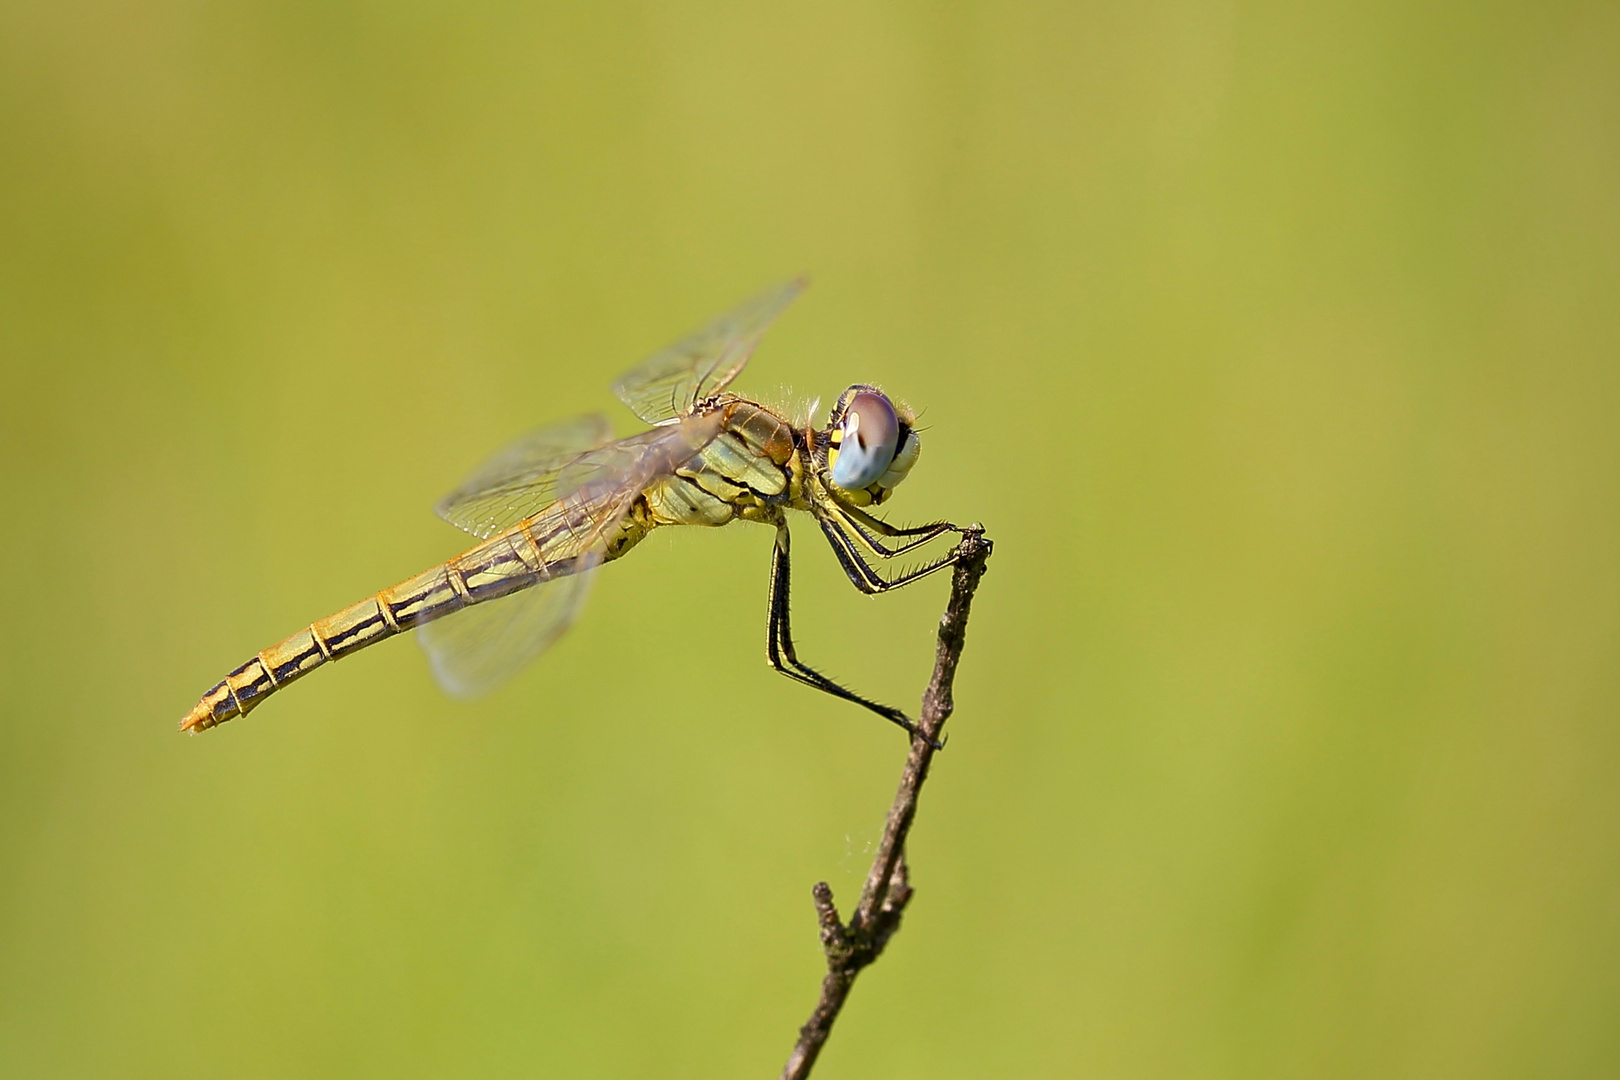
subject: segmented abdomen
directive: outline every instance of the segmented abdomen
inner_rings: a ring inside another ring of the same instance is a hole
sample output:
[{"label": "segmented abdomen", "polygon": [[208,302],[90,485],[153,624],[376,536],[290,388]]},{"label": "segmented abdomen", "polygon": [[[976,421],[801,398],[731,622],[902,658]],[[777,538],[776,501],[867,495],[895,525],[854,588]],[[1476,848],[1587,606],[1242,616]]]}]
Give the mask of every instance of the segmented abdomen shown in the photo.
[{"label": "segmented abdomen", "polygon": [[267,696],[322,665],[424,623],[449,615],[471,604],[501,597],[550,579],[574,573],[579,561],[573,557],[547,562],[522,526],[498,535],[446,563],[422,573],[317,622],[262,652],[230,673],[201,699],[181,722],[181,730],[198,732],[249,712]]}]

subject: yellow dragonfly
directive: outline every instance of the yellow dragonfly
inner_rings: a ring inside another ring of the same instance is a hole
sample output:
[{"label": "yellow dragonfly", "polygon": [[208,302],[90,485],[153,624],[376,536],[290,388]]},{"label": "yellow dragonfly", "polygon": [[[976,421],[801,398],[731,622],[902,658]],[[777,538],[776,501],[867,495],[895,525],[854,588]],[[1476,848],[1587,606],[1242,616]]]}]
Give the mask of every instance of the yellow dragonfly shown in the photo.
[{"label": "yellow dragonfly", "polygon": [[884,503],[918,459],[920,445],[912,414],[871,385],[852,385],[838,399],[826,427],[798,426],[774,409],[726,391],[773,320],[801,293],[805,282],[796,279],[755,297],[707,327],[658,353],[616,381],[612,390],[650,429],[615,441],[606,418],[590,415],[538,429],[492,456],[436,507],[438,515],[481,541],[456,557],[327,617],[255,655],[205,694],[181,722],[181,730],[197,732],[246,714],[275,691],[325,664],[407,630],[415,630],[439,683],[453,696],[472,697],[487,691],[543,652],[576,618],[596,568],[625,554],[656,527],[753,521],[775,526],[766,657],[774,669],[802,683],[853,702],[914,733],[908,715],[849,690],[797,659],[789,628],[789,510],[806,511],[817,522],[850,580],[860,591],[874,595],[915,581],[957,561],[957,551],[885,578],[869,559],[890,560],[946,533],[978,530],[942,522],[900,529],[866,510]]}]

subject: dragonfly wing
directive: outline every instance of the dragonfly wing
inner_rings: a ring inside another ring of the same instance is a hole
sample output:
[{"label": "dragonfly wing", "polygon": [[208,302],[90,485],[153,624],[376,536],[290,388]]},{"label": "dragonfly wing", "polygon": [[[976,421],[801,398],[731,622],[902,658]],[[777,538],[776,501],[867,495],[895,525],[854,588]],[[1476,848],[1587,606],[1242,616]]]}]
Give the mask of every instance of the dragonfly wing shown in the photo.
[{"label": "dragonfly wing", "polygon": [[484,540],[549,506],[558,495],[557,479],[560,472],[582,454],[611,442],[612,432],[608,421],[600,415],[586,415],[528,432],[486,460],[434,508],[442,519]]},{"label": "dragonfly wing", "polygon": [[686,418],[677,424],[654,429],[580,453],[548,479],[558,496],[544,510],[530,516],[524,529],[548,564],[570,570],[503,598],[475,605],[420,627],[416,632],[438,683],[454,697],[473,697],[485,693],[540,655],[571,625],[586,597],[595,570],[605,558],[608,543],[640,493],[652,482],[675,471],[702,451],[719,433],[723,424],[719,414]]},{"label": "dragonfly wing", "polygon": [[614,394],[642,420],[656,425],[692,413],[695,403],[724,389],[743,368],[765,331],[808,284],[802,277],[785,283],[754,297],[705,328],[668,347],[618,379],[613,386]]},{"label": "dragonfly wing", "polygon": [[633,497],[657,479],[672,474],[706,448],[719,434],[723,427],[723,417],[716,412],[708,415],[677,418],[678,422],[665,424],[607,444],[579,455],[560,470],[556,481],[558,493],[592,507],[607,505],[620,495],[625,497],[625,510]]},{"label": "dragonfly wing", "polygon": [[419,627],[416,637],[426,654],[435,679],[445,691],[456,698],[474,698],[494,689],[540,655],[566,631],[577,615],[587,595],[599,558],[587,558],[585,565],[572,575],[555,578],[496,601],[477,605]]}]

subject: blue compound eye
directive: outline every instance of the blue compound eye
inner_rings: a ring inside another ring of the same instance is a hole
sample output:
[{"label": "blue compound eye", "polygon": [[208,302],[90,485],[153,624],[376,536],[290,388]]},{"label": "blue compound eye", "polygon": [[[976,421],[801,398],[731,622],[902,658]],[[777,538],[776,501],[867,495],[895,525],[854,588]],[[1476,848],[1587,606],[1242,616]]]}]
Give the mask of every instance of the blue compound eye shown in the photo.
[{"label": "blue compound eye", "polygon": [[883,394],[864,390],[850,400],[840,428],[841,434],[832,468],[832,479],[837,486],[849,491],[865,488],[884,475],[894,458],[900,432],[900,422],[891,403]]}]

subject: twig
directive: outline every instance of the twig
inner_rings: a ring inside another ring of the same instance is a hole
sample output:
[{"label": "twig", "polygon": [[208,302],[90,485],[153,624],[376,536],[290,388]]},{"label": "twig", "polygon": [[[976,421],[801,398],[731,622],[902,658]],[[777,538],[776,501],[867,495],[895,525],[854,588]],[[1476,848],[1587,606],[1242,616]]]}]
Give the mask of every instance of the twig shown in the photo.
[{"label": "twig", "polygon": [[801,1080],[809,1075],[860,970],[876,960],[899,925],[904,910],[913,894],[904,855],[905,842],[915,816],[920,789],[926,779],[941,729],[953,710],[952,686],[965,639],[966,625],[973,596],[993,546],[976,525],[960,541],[949,601],[940,623],[934,672],[924,695],[919,722],[875,859],[849,924],[841,923],[830,887],[825,881],[814,885],[813,894],[827,966],[819,1001],[805,1025],[781,1075],[782,1080]]}]

